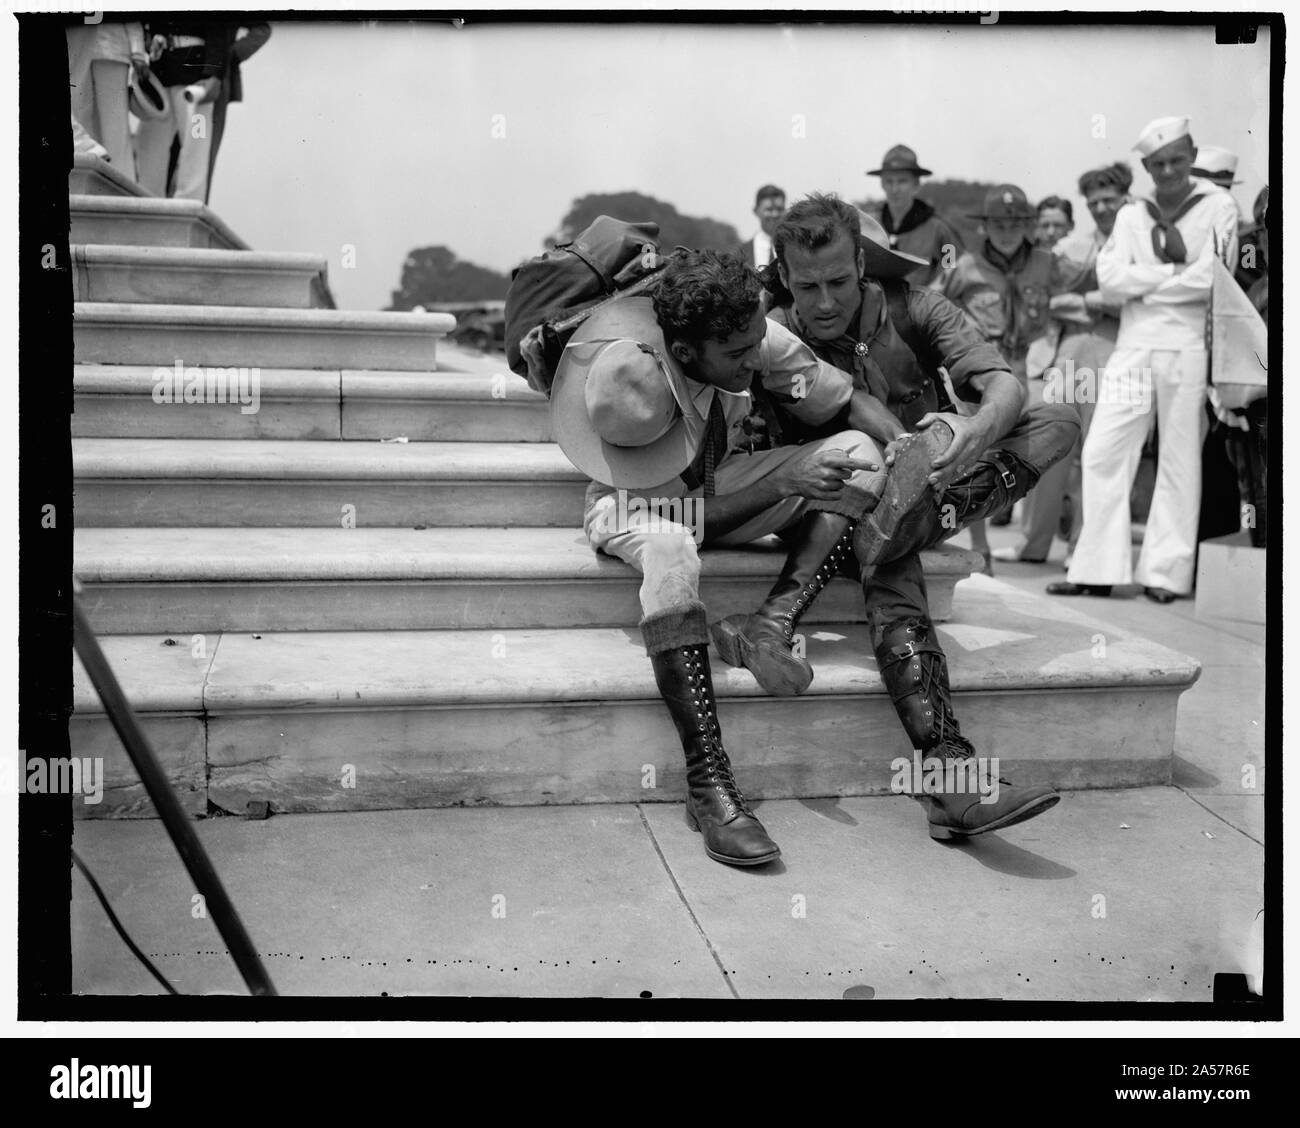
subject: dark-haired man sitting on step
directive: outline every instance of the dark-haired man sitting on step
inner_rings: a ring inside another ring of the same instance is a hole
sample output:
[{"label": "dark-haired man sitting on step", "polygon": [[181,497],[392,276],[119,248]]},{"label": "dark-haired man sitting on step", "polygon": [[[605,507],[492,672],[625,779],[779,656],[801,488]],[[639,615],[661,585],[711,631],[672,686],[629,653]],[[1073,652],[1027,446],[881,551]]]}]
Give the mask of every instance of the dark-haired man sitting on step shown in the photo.
[{"label": "dark-haired man sitting on step", "polygon": [[[587,493],[584,527],[592,547],[625,560],[642,574],[640,626],[659,690],[678,731],[687,763],[687,822],[702,833],[708,856],[734,866],[770,863],[781,854],[739,791],[723,742],[709,665],[706,611],[699,597],[700,547],[741,546],[780,531],[790,547],[781,585],[797,573],[804,606],[833,574],[835,562],[851,554],[851,529],[874,501],[884,479],[880,450],[865,434],[844,424],[828,437],[800,446],[746,452],[745,422],[751,412],[750,386],[758,382],[795,417],[812,426],[871,413],[870,396],[855,394],[850,376],[819,359],[794,333],[763,318],[758,277],[736,256],[683,251],[670,258],[653,297],[627,297],[602,307],[578,328],[564,349],[552,392],[552,422],[557,441],[574,465],[594,479]],[[787,646],[775,676],[794,693],[811,681],[811,668]]]}]

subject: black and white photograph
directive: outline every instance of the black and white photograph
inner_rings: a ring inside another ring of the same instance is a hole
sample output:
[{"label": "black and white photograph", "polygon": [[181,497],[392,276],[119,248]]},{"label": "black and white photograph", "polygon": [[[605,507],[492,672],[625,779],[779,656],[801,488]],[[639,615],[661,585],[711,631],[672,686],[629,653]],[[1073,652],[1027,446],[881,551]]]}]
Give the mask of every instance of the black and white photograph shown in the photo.
[{"label": "black and white photograph", "polygon": [[[617,1002],[620,1019],[654,1022],[679,1003],[697,1020],[892,1018],[1135,1018],[1280,1019],[1281,856],[1282,648],[1278,390],[1281,336],[1279,217],[1285,24],[1279,12],[254,12],[171,10],[18,15],[20,296],[18,887],[19,1016],[153,1017],[261,995],[328,1021],[371,999],[407,1017],[514,1001],[536,1017],[577,1017]],[[1234,1076],[1173,1081],[1231,1102]]]}]

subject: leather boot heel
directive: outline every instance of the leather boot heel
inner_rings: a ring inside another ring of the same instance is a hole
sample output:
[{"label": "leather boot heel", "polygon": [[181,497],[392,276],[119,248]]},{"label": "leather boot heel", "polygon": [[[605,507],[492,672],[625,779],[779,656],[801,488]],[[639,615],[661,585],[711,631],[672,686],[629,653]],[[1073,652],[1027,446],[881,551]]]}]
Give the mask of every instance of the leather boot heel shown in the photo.
[{"label": "leather boot heel", "polygon": [[741,615],[733,615],[717,621],[709,626],[710,637],[719,655],[728,665],[741,668],[744,664],[743,643],[744,639],[743,630],[744,622],[747,616]]},{"label": "leather boot heel", "polygon": [[710,634],[720,656],[730,665],[749,669],[762,689],[769,695],[778,697],[800,695],[809,687],[813,678],[812,668],[806,660],[795,655],[791,644],[778,629],[760,616],[738,615],[717,622],[710,627]]},{"label": "leather boot heel", "polygon": [[848,518],[822,511],[811,511],[801,519],[791,538],[791,547],[781,574],[768,596],[755,614],[734,614],[710,625],[710,636],[721,658],[730,665],[749,669],[762,689],[771,696],[794,696],[806,692],[815,675],[810,663],[796,649],[795,630],[800,620],[822,590],[851,558],[854,522]]},{"label": "leather boot heel", "polygon": [[697,833],[701,833],[699,823],[688,801],[685,807],[685,821],[688,828]]}]

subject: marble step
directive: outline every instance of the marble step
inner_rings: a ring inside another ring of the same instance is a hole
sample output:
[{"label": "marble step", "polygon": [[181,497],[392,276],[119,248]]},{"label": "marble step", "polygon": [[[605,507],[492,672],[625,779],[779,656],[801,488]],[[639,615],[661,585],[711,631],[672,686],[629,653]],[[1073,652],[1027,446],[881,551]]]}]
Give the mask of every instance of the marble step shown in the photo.
[{"label": "marble step", "polygon": [[437,369],[436,342],[455,326],[455,318],[446,314],[318,309],[287,309],[135,303],[77,302],[74,306],[74,359],[79,363],[173,366],[178,360],[185,366],[257,366],[263,368],[347,368],[429,372]]},{"label": "marble step", "polygon": [[[74,571],[86,589],[84,603],[93,628],[110,635],[178,631],[187,635],[228,630],[295,631],[474,629],[604,626],[633,628],[640,619],[640,575],[625,562],[593,552],[579,528],[529,528],[331,529],[245,528],[234,536],[229,528],[81,528],[74,533]],[[763,601],[782,567],[786,552],[773,537],[752,548],[703,550],[701,594],[713,617],[751,610]],[[954,586],[978,568],[981,558],[965,550],[945,548],[922,554],[933,617],[941,621],[951,614]],[[813,603],[805,623],[862,621],[862,593],[857,582],[840,577]]]},{"label": "marble step", "polygon": [[439,373],[260,368],[259,410],[246,413],[239,402],[155,403],[154,388],[164,389],[160,375],[175,383],[174,370],[160,374],[154,366],[86,364],[74,366],[75,412],[71,419],[72,437],[364,440],[405,437],[412,441],[534,443],[551,441],[548,401],[505,367],[479,363],[474,371],[461,371],[461,352],[439,343]]},{"label": "marble step", "polygon": [[[154,746],[192,814],[214,809],[243,814],[249,800],[268,800],[276,813],[501,804],[681,801],[684,783],[681,750],[636,629],[308,633],[224,633],[196,641],[188,635],[103,638],[105,651]],[[1196,660],[995,580],[975,575],[957,595],[956,622],[941,627],[959,721],[981,755],[999,758],[998,773],[1020,784],[1051,783],[1064,789],[1168,784],[1178,696],[1200,675]],[[751,799],[873,794],[890,791],[896,758],[911,758],[911,749],[882,686],[863,625],[825,625],[809,635],[808,656],[817,674],[808,693],[798,698],[766,698],[747,671],[712,662],[724,740],[742,788]],[[70,729],[72,755],[102,757],[107,789],[101,804],[76,803],[78,817],[140,816],[152,812],[79,664]]]},{"label": "marble step", "polygon": [[72,441],[76,515],[78,526],[314,526],[341,529],[346,521],[356,527],[403,526],[580,525],[587,481],[554,445],[539,443],[447,443],[83,438]]},{"label": "marble step", "polygon": [[248,245],[205,205],[196,200],[161,198],[145,195],[75,194],[70,194],[70,226],[69,243],[74,244],[114,244],[246,250]]},{"label": "marble step", "polygon": [[78,302],[103,302],[264,307],[305,309],[323,304],[320,295],[325,286],[326,261],[322,256],[281,252],[233,251],[190,247],[105,245],[73,245],[74,295]]},{"label": "marble step", "polygon": [[69,195],[140,196],[149,195],[136,181],[109,162],[95,155],[84,153],[75,153],[73,167],[69,174]]}]

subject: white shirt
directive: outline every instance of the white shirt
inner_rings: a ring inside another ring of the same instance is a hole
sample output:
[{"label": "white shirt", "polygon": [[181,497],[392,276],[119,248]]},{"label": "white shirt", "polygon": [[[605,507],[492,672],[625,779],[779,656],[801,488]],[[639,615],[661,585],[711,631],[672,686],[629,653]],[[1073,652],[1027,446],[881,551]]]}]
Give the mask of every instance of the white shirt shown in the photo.
[{"label": "white shirt", "polygon": [[772,239],[760,229],[753,238],[755,267],[760,269],[771,261],[773,249]]},{"label": "white shirt", "polygon": [[1088,233],[1078,230],[1072,232],[1056,244],[1052,249],[1053,253],[1063,257],[1080,266],[1093,266],[1098,252],[1105,240],[1099,229],[1094,228],[1092,232]]},{"label": "white shirt", "polygon": [[1215,252],[1231,271],[1236,265],[1238,211],[1228,193],[1195,187],[1205,197],[1175,224],[1187,248],[1187,262],[1176,272],[1176,264],[1163,262],[1156,256],[1150,236],[1155,224],[1141,200],[1125,205],[1117,215],[1114,231],[1097,256],[1097,273],[1103,300],[1123,303],[1116,347],[1168,350],[1199,349],[1205,348],[1205,326]]}]

